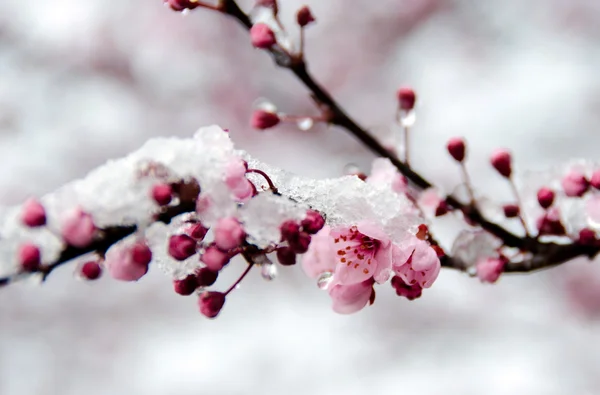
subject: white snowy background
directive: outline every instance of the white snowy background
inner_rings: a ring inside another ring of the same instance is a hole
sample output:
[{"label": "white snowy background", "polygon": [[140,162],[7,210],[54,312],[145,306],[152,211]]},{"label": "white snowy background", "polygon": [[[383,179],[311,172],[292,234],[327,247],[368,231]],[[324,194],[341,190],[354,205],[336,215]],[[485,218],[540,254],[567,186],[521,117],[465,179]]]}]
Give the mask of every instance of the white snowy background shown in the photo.
[{"label": "white snowy background", "polygon": [[[218,320],[208,321],[197,312],[195,298],[175,295],[166,277],[156,270],[136,284],[124,284],[105,278],[93,284],[74,280],[71,266],[55,272],[42,287],[19,284],[0,291],[0,395],[57,394],[179,394],[329,394],[400,393],[476,395],[522,394],[527,395],[600,394],[600,326],[594,318],[600,316],[600,268],[578,261],[557,269],[528,276],[505,276],[497,285],[487,286],[459,273],[444,270],[435,286],[413,303],[395,296],[391,287],[379,289],[376,304],[351,317],[333,314],[327,296],[302,274],[300,268],[284,268],[276,282],[267,283],[256,273],[232,295]],[[310,177],[338,176],[349,162],[367,170],[372,156],[342,130],[320,128],[305,133],[288,126],[259,134],[247,126],[255,99],[268,96],[283,111],[300,114],[316,113],[304,89],[287,71],[275,69],[268,57],[250,47],[246,33],[231,20],[200,10],[184,17],[163,7],[161,0],[50,0],[35,2],[0,1],[0,205],[17,204],[30,195],[42,195],[106,162],[136,149],[152,136],[189,136],[200,126],[216,123],[230,129],[238,147],[267,162]],[[512,149],[519,169],[542,168],[575,157],[597,159],[600,140],[600,3],[596,0],[397,0],[357,1],[281,0],[283,17],[290,27],[294,11],[302,3],[310,4],[319,22],[307,33],[307,54],[313,73],[361,123],[383,134],[393,119],[395,87],[404,82],[415,86],[420,96],[418,122],[414,131],[414,167],[450,191],[459,177],[443,147],[448,136],[464,135],[470,143],[469,165],[478,191],[502,202],[509,197],[507,188],[486,162],[489,154],[498,145]],[[218,286],[225,288],[243,267],[233,263]],[[581,289],[589,294],[582,302]]]}]

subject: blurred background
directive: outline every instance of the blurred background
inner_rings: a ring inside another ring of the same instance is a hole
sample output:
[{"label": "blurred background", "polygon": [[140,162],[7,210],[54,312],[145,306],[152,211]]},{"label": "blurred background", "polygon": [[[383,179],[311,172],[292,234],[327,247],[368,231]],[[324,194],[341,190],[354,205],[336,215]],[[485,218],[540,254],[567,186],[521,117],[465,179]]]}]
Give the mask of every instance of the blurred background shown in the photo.
[{"label": "blurred background", "polygon": [[[135,285],[104,279],[92,284],[73,279],[73,266],[55,272],[41,288],[18,284],[0,291],[0,395],[56,394],[312,394],[402,393],[475,395],[520,394],[535,395],[600,394],[600,268],[585,262],[572,262],[557,269],[526,276],[506,276],[493,287],[451,271],[443,271],[436,285],[414,303],[397,297],[390,287],[380,287],[375,305],[351,316],[334,315],[327,295],[304,276],[299,267],[281,269],[279,279],[268,284],[255,273],[230,299],[218,320],[205,320],[197,311],[195,298],[175,295],[167,278],[156,270]],[[373,156],[342,130],[318,126],[307,132],[288,125],[264,133],[251,130],[247,124],[256,99],[265,97],[289,114],[317,114],[304,87],[285,70],[276,69],[265,54],[251,48],[247,34],[233,20],[199,9],[185,16],[171,11],[158,0],[101,1],[57,0],[24,3],[19,0],[0,1],[0,205],[15,205],[31,195],[39,196],[85,174],[109,159],[125,155],[153,136],[191,136],[198,127],[215,123],[230,129],[236,145],[262,160],[312,178],[338,176],[350,162],[367,171]],[[600,138],[600,3],[596,0],[399,0],[357,1],[281,0],[282,17],[293,35],[298,33],[292,17],[301,4],[309,4],[319,22],[307,31],[307,57],[313,74],[355,118],[386,140],[394,134],[395,89],[401,84],[413,84],[419,95],[418,117],[413,136],[413,166],[449,191],[460,180],[444,148],[448,136],[464,135],[470,144],[469,165],[478,191],[500,202],[509,197],[508,189],[486,163],[490,152],[499,145],[513,150],[519,170],[543,168],[575,158],[596,159]],[[243,267],[233,263],[218,285],[224,289]],[[247,11],[253,2],[241,1]]]}]

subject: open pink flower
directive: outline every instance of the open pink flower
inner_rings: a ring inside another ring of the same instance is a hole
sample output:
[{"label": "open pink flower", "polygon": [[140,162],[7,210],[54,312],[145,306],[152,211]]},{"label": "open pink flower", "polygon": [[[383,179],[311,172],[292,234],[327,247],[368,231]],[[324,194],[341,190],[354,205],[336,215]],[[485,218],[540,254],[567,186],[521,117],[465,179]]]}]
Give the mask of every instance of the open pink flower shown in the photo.
[{"label": "open pink flower", "polygon": [[411,285],[418,284],[423,288],[429,288],[437,278],[441,268],[441,264],[438,256],[436,252],[427,242],[416,237],[412,237],[400,246],[394,246],[393,251],[393,270],[406,284]]},{"label": "open pink flower", "polygon": [[356,226],[336,228],[332,229],[327,225],[313,237],[308,250],[303,259],[303,267],[307,274],[314,278],[325,272],[334,272],[334,284],[345,285],[357,284],[372,278],[378,282],[385,282],[389,277],[391,266],[391,242],[385,233],[376,226],[368,223],[361,223]]}]

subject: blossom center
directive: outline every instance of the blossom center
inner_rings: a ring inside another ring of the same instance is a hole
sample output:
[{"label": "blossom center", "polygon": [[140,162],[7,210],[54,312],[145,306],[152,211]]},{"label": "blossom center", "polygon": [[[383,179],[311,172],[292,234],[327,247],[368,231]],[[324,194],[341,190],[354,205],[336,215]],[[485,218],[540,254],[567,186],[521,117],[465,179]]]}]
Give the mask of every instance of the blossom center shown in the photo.
[{"label": "blossom center", "polygon": [[336,257],[339,263],[346,266],[351,269],[362,270],[364,274],[371,274],[375,271],[377,262],[374,259],[375,254],[377,253],[381,245],[380,241],[365,235],[359,232],[356,226],[352,226],[348,231],[339,233],[338,235],[334,235],[334,242],[336,249]]}]

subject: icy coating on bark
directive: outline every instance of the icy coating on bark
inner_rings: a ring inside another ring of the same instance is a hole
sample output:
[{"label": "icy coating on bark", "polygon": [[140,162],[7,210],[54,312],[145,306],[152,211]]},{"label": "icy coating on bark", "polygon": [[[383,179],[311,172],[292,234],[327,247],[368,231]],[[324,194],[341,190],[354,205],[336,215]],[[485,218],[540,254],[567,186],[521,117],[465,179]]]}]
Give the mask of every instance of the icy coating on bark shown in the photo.
[{"label": "icy coating on bark", "polygon": [[[320,180],[298,177],[250,158],[245,152],[235,150],[228,134],[216,125],[199,129],[193,138],[156,138],[149,141],[138,150],[121,159],[111,160],[81,180],[75,181],[40,199],[48,214],[48,226],[40,229],[26,228],[20,221],[21,207],[0,208],[0,276],[14,272],[16,265],[16,251],[20,243],[30,240],[40,246],[44,263],[54,261],[64,246],[59,236],[60,220],[68,210],[78,207],[90,214],[98,227],[137,224],[139,231],[134,237],[145,237],[153,251],[154,261],[169,275],[181,277],[200,265],[196,256],[182,262],[176,262],[167,255],[168,235],[181,232],[183,219],[191,214],[184,214],[167,225],[152,222],[152,216],[159,208],[148,193],[155,183],[195,178],[202,188],[198,199],[206,205],[197,215],[207,226],[213,225],[218,218],[234,216],[242,222],[249,241],[261,248],[280,241],[279,224],[288,219],[301,220],[309,207],[321,212],[330,226],[351,225],[367,219],[381,226],[393,241],[401,242],[423,221],[407,198],[391,190],[389,186],[368,184],[353,176]],[[248,178],[256,185],[259,194],[245,203],[237,203],[223,182],[227,164],[237,157],[242,157],[248,161],[249,168],[261,169],[270,177],[281,195],[273,194],[267,187],[264,178],[257,174],[248,174]]]}]

